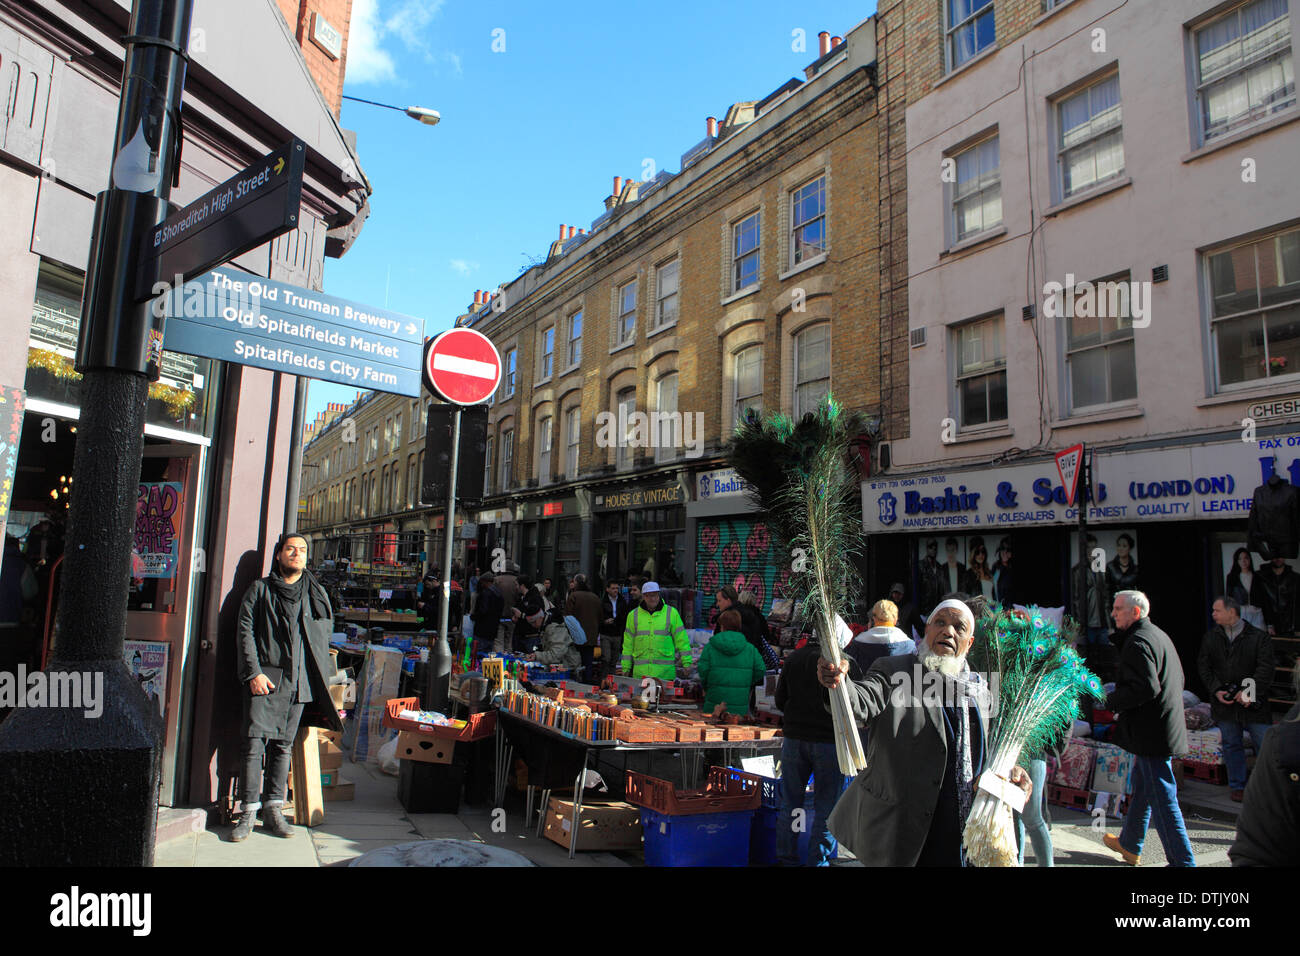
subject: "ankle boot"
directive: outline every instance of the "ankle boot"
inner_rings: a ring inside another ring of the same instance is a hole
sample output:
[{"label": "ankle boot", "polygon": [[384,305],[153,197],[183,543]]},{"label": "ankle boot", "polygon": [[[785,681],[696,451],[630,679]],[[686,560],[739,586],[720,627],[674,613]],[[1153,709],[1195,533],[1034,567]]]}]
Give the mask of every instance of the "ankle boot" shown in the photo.
[{"label": "ankle boot", "polygon": [[254,818],[256,814],[256,810],[244,810],[234,828],[230,836],[231,842],[242,842],[248,839],[253,828]]},{"label": "ankle boot", "polygon": [[263,813],[263,821],[264,829],[272,835],[283,838],[290,838],[295,835],[292,828],[283,815],[281,807],[277,805],[264,808]]}]

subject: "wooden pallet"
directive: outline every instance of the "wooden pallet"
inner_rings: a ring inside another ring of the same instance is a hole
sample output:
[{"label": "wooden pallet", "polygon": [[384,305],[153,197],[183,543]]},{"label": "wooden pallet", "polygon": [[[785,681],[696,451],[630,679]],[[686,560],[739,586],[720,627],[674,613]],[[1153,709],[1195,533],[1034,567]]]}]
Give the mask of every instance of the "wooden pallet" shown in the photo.
[{"label": "wooden pallet", "polygon": [[1090,793],[1085,790],[1078,790],[1061,786],[1056,784],[1047,784],[1047,800],[1051,804],[1085,812],[1090,808]]},{"label": "wooden pallet", "polygon": [[1183,760],[1182,764],[1185,777],[1189,777],[1219,785],[1227,785],[1227,775],[1226,766],[1222,764],[1211,764],[1194,761]]}]

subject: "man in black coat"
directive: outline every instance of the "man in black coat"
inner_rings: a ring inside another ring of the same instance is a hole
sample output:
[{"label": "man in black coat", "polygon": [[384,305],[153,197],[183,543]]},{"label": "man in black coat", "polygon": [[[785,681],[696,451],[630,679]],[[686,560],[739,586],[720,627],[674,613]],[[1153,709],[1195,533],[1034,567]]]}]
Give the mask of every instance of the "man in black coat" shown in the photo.
[{"label": "man in black coat", "polygon": [[1215,599],[1212,609],[1212,616],[1216,626],[1204,636],[1198,657],[1198,668],[1203,682],[1212,695],[1211,712],[1221,732],[1231,800],[1241,802],[1246,784],[1246,764],[1243,743],[1243,729],[1249,730],[1257,752],[1272,722],[1272,715],[1266,703],[1274,672],[1274,660],[1271,637],[1240,618],[1240,604],[1230,596]]},{"label": "man in black coat", "polygon": [[483,653],[502,652],[506,649],[504,643],[505,632],[500,628],[501,619],[504,615],[504,606],[503,597],[492,572],[486,572],[479,576],[475,604],[471,617],[476,642]]},{"label": "man in black coat", "polygon": [[342,725],[327,690],[327,680],[333,673],[328,647],[333,630],[332,608],[325,590],[305,568],[308,548],[304,537],[292,533],[277,542],[271,574],[253,583],[244,596],[238,616],[239,680],[243,690],[244,718],[241,790],[242,814],[230,837],[235,843],[248,839],[259,807],[263,810],[264,829],[277,837],[294,836],[281,811],[286,798],[292,747],[300,723],[342,731]]},{"label": "man in black coat", "polygon": [[[1269,732],[1259,752],[1254,772],[1250,778],[1238,822],[1236,839],[1228,853],[1232,866],[1295,866],[1300,864],[1300,702]],[[1293,689],[1300,692],[1300,669]]]},{"label": "man in black coat", "polygon": [[1107,833],[1102,841],[1131,865],[1137,866],[1152,814],[1170,866],[1196,866],[1179,805],[1171,756],[1186,753],[1188,744],[1182,699],[1184,676],[1178,654],[1170,638],[1149,620],[1150,602],[1142,592],[1129,590],[1116,593],[1112,608],[1117,640],[1121,642],[1119,674],[1114,691],[1108,695],[1105,708],[1118,713],[1113,743],[1134,755],[1131,800],[1119,838]]},{"label": "man in black coat", "polygon": [[1297,609],[1300,603],[1297,599],[1300,594],[1300,577],[1287,565],[1285,557],[1274,557],[1268,566],[1262,568],[1255,575],[1254,586],[1258,591],[1261,610],[1270,635],[1289,636],[1297,631]]},{"label": "man in black coat", "polygon": [[600,678],[612,674],[622,655],[622,645],[627,617],[632,606],[621,594],[621,583],[616,580],[608,580],[606,584],[604,593],[600,600],[600,623],[598,627],[601,653]]}]

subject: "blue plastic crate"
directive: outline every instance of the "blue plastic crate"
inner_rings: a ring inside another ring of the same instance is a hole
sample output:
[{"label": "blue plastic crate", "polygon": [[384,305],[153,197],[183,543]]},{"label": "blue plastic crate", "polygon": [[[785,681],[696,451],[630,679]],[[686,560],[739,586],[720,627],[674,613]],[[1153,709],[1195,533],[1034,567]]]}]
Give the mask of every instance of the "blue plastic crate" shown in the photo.
[{"label": "blue plastic crate", "polygon": [[743,867],[749,864],[751,823],[755,810],[672,816],[641,808],[641,819],[645,843],[645,861],[648,867]]},{"label": "blue plastic crate", "polygon": [[781,802],[781,785],[779,779],[764,776],[759,774],[749,773],[738,768],[726,768],[730,776],[734,779],[738,776],[753,777],[761,781],[761,788],[760,807],[770,809],[779,809]]},{"label": "blue plastic crate", "polygon": [[[772,866],[778,864],[777,847],[777,831],[780,824],[781,813],[779,806],[772,808],[764,806],[755,812],[750,832],[750,865],[759,866]],[[796,852],[801,863],[807,860],[810,843],[810,835],[816,817],[814,795],[810,790],[806,795],[804,807],[805,812],[804,829],[798,834]]]}]

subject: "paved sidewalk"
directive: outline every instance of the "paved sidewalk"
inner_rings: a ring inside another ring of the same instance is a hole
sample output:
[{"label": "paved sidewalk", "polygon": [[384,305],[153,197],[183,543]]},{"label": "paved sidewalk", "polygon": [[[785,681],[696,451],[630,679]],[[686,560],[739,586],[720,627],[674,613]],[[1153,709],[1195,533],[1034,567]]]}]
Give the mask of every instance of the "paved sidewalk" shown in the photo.
[{"label": "paved sidewalk", "polygon": [[312,829],[295,826],[296,836],[286,840],[270,836],[258,824],[248,840],[240,844],[228,842],[229,826],[212,825],[207,831],[189,834],[157,845],[154,866],[205,867],[243,866],[266,867],[299,867],[344,866],[364,852],[389,845],[427,839],[459,839],[506,848],[521,854],[539,866],[619,866],[639,865],[640,855],[580,851],[571,862],[565,849],[536,834],[536,815],[531,828],[525,830],[521,801],[508,800],[509,812],[505,819],[505,833],[493,832],[491,811],[486,807],[468,807],[463,804],[459,814],[408,814],[398,801],[398,777],[383,774],[376,766],[344,762],[342,778],[355,783],[355,800],[326,803],[324,823]]}]

